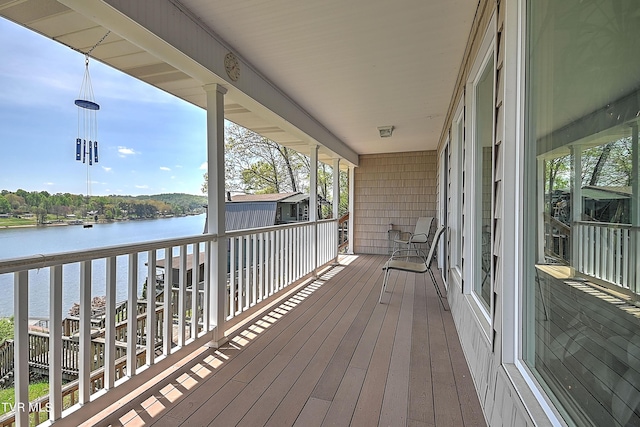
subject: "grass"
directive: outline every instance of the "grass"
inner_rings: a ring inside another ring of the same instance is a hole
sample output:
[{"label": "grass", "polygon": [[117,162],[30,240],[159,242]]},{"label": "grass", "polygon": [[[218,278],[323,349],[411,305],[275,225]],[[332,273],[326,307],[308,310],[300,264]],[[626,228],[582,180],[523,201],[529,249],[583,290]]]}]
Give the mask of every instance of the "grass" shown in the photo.
[{"label": "grass", "polygon": [[0,227],[22,226],[29,225],[36,225],[36,217],[30,218],[16,218],[10,217],[12,218],[0,218]]},{"label": "grass", "polygon": [[[15,401],[15,392],[13,387],[0,390],[0,415],[4,415],[5,413],[10,412],[14,405]],[[38,398],[46,395],[49,391],[49,386],[48,382],[39,382],[35,383],[29,384],[29,401],[32,401]]]}]

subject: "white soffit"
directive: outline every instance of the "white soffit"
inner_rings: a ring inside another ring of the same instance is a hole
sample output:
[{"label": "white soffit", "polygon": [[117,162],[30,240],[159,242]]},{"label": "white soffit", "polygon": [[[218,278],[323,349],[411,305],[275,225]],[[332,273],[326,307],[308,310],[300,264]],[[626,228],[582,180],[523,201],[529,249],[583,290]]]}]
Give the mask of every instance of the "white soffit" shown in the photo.
[{"label": "white soffit", "polygon": [[[189,58],[186,53],[171,53],[171,47],[163,48],[160,38],[146,36],[143,29],[135,30],[135,23],[124,17],[109,17],[120,21],[117,26],[126,37],[119,36],[117,31],[95,49],[94,54],[101,61],[188,101],[204,107],[205,99],[202,82],[218,82],[230,88],[225,105],[225,113],[229,119],[302,152],[308,152],[306,134],[278,116],[276,111],[260,111],[262,105],[251,99],[252,86],[241,80],[252,73],[272,84],[276,91],[293,100],[324,129],[358,154],[436,150],[477,5],[477,0],[406,0],[402,1],[366,0],[303,2],[296,0],[272,0],[265,2],[250,0],[219,1],[203,0],[170,1],[190,17],[195,19],[240,57],[243,68],[237,83],[231,82],[226,75],[217,75]],[[32,0],[18,1],[0,0],[0,15],[84,52],[106,33],[100,16],[84,16],[53,0]],[[377,127],[394,125],[393,137],[381,139]],[[319,159],[329,162],[335,154],[321,146]],[[104,11],[101,0],[83,0]],[[138,43],[144,36],[154,49],[146,49]],[[143,13],[153,14],[154,9],[148,7]],[[166,22],[169,33],[174,22]],[[73,5],[75,0],[61,0]]]}]

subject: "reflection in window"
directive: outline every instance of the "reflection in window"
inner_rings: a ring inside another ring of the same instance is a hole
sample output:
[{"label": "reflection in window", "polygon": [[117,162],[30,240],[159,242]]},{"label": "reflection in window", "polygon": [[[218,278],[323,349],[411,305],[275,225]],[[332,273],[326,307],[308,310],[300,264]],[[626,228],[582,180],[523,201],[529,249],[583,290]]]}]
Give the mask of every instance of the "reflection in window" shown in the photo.
[{"label": "reflection in window", "polygon": [[463,218],[464,161],[464,123],[461,111],[459,116],[456,120],[454,131],[454,135],[451,152],[452,187],[458,190],[452,192],[452,198],[449,211],[451,216],[450,225],[450,234],[452,263],[452,267],[457,269],[460,274],[462,270],[462,240]]},{"label": "reflection in window", "polygon": [[640,37],[640,17],[637,0],[587,0],[577,1],[529,0],[528,14],[526,182],[525,211],[527,280],[525,286],[523,359],[570,425],[640,426],[640,228],[638,118],[640,114],[640,58],[636,44]]},{"label": "reflection in window", "polygon": [[493,73],[494,69],[493,56],[487,62],[475,87],[475,134],[476,156],[476,179],[475,183],[476,197],[475,213],[476,217],[476,249],[475,254],[479,255],[474,285],[474,291],[480,298],[485,308],[489,309],[491,297],[491,228],[492,210],[491,206],[493,161],[492,154],[494,101],[493,88]]}]

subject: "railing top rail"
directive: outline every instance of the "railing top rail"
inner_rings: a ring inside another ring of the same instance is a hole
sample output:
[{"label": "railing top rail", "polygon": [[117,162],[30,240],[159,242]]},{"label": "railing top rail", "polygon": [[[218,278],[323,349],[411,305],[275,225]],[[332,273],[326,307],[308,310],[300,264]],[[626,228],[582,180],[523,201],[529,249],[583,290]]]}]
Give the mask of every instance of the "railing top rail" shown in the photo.
[{"label": "railing top rail", "polygon": [[[152,250],[156,250],[188,244],[217,240],[218,236],[211,234],[200,234],[196,235],[178,238],[155,240],[141,243],[125,244],[103,247],[92,249],[58,253],[33,255],[24,257],[0,260],[0,274],[50,267],[56,265],[66,264],[124,255]],[[306,226],[313,224],[313,222],[297,222],[299,223],[286,224],[268,227],[238,230],[225,233],[224,237],[237,237],[245,235]],[[337,219],[325,219],[317,221],[317,223],[324,223],[337,222]]]},{"label": "railing top rail", "polygon": [[[280,230],[284,229],[295,228],[311,225],[315,223],[310,221],[306,221],[304,222],[297,222],[266,227],[262,227],[247,229],[236,230],[230,231],[225,233],[224,237],[232,238],[241,236],[249,234],[254,234]],[[334,218],[329,219],[318,220],[317,223],[325,223],[336,222],[338,221]]]},{"label": "railing top rail", "polygon": [[634,226],[630,224],[614,223],[610,223],[591,221],[576,221],[574,222],[576,225],[589,226],[601,227],[612,228],[617,229],[617,228],[621,229],[640,230],[640,226]]},{"label": "railing top rail", "polygon": [[0,274],[33,269],[39,269],[56,265],[73,263],[129,254],[178,246],[186,244],[214,241],[217,239],[217,235],[207,234],[196,235],[178,238],[157,240],[140,243],[124,244],[91,249],[67,252],[48,254],[41,254],[24,257],[10,259],[0,260]]}]

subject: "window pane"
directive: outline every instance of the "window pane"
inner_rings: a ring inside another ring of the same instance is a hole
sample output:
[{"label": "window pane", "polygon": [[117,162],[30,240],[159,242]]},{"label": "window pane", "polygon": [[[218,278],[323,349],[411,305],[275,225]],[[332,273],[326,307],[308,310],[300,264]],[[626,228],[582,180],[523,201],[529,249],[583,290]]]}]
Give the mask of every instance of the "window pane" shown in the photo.
[{"label": "window pane", "polygon": [[526,267],[523,358],[570,425],[640,425],[640,210],[638,184],[638,118],[640,114],[640,57],[637,46],[640,39],[640,10],[637,0],[530,0],[528,6],[526,171],[525,192]]},{"label": "window pane", "polygon": [[491,202],[493,159],[492,155],[494,98],[493,91],[493,58],[489,59],[483,70],[475,90],[476,101],[475,105],[476,159],[477,178],[476,183],[476,252],[480,258],[477,263],[477,270],[474,283],[474,290],[488,310],[490,306],[491,286],[491,223],[492,213]]},{"label": "window pane", "polygon": [[452,218],[450,226],[450,233],[452,260],[452,266],[461,272],[462,268],[462,231],[463,194],[464,182],[463,178],[464,170],[463,166],[464,138],[464,123],[461,116],[456,123],[454,131],[454,138],[451,152],[452,188],[458,189],[452,192],[452,199],[450,209],[450,214]]}]

